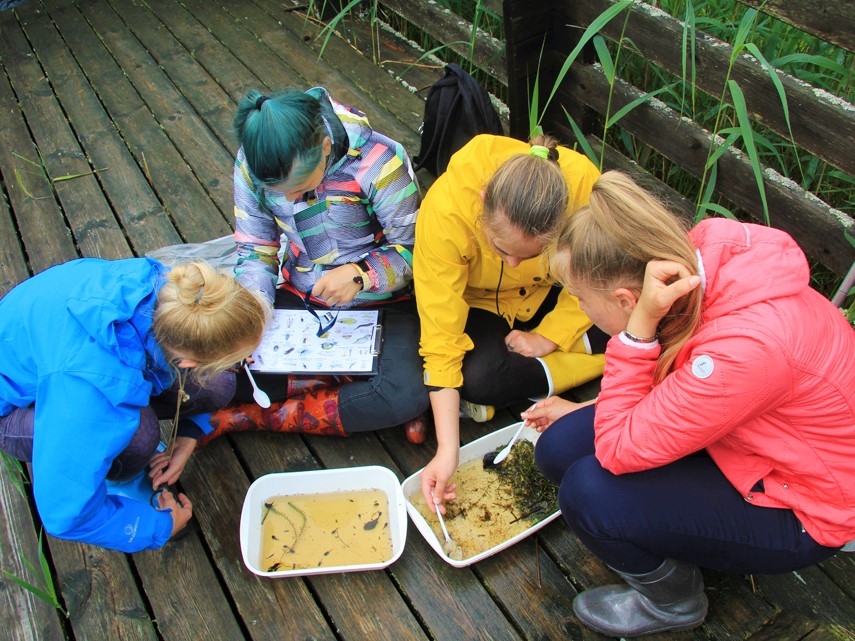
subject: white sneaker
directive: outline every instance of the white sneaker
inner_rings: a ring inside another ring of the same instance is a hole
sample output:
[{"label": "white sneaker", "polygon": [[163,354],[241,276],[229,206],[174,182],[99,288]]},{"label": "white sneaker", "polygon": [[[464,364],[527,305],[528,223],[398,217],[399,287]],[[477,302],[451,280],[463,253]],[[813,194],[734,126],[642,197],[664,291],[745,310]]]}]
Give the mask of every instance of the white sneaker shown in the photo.
[{"label": "white sneaker", "polygon": [[461,399],[460,406],[460,415],[470,419],[478,423],[483,423],[491,420],[495,413],[495,407],[488,405],[483,405],[472,403]]}]

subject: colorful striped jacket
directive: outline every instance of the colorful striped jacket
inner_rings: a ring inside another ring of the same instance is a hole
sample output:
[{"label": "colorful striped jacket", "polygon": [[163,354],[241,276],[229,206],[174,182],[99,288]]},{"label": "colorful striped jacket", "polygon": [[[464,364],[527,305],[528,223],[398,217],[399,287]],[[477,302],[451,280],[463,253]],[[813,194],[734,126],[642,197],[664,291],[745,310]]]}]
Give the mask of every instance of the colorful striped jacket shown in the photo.
[{"label": "colorful striped jacket", "polygon": [[322,87],[306,92],[320,100],[327,134],[333,143],[323,180],[315,191],[305,194],[294,202],[287,201],[284,195],[256,183],[241,148],[238,152],[234,170],[235,232],[238,256],[235,275],[244,286],[259,291],[272,303],[281,265],[281,277],[298,291],[305,292],[328,270],[344,264],[365,261],[371,284],[346,307],[363,305],[411,294],[412,258],[419,193],[411,163],[402,145],[371,129],[367,118],[363,113],[335,102]]}]

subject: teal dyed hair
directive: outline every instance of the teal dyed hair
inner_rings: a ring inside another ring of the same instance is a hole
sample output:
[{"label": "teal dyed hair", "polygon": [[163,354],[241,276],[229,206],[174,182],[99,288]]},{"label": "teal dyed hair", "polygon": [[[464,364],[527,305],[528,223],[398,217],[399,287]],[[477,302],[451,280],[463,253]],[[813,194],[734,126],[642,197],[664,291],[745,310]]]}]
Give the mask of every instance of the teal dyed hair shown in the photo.
[{"label": "teal dyed hair", "polygon": [[299,181],[309,175],[323,158],[322,143],[326,133],[318,100],[305,93],[288,90],[276,93],[261,101],[263,94],[256,90],[250,90],[239,103],[233,125],[254,180],[260,185],[270,185],[292,178]]}]

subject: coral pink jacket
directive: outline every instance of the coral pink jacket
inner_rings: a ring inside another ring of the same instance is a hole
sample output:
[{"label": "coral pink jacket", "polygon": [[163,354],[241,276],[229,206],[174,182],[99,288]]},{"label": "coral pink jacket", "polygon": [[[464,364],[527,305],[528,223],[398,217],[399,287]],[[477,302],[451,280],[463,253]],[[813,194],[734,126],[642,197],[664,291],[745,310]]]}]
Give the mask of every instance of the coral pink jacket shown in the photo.
[{"label": "coral pink jacket", "polygon": [[[707,219],[689,234],[700,254],[703,293],[703,325],[681,350],[670,374],[657,386],[652,379],[660,348],[643,349],[614,336],[607,346],[605,372],[596,412],[596,454],[603,467],[617,474],[656,468],[704,448],[733,485],[747,500],[758,506],[792,509],[808,533],[823,546],[839,547],[855,539],[855,332],[832,304],[809,286],[809,269],[803,254],[792,238],[779,230],[722,219]],[[763,490],[751,490],[762,479]]]}]

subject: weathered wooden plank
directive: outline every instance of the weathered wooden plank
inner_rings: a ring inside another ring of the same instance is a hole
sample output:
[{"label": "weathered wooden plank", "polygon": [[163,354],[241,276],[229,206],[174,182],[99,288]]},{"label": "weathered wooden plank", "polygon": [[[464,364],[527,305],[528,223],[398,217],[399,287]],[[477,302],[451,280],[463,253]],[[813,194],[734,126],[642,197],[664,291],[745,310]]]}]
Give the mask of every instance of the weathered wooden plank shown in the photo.
[{"label": "weathered wooden plank", "polygon": [[479,563],[476,568],[486,587],[502,604],[505,611],[526,639],[548,638],[553,639],[570,638],[575,640],[595,637],[578,621],[573,613],[572,602],[577,593],[569,579],[565,576],[540,544],[537,536],[531,536],[512,547]]},{"label": "weathered wooden plank", "polygon": [[[207,10],[208,4],[200,0],[188,0],[185,5],[238,59],[249,67],[264,70],[264,86],[254,85],[258,90],[266,87],[272,91],[288,88],[302,90],[315,86],[325,86],[337,101],[354,106],[367,112],[373,124],[393,138],[403,130],[394,118],[380,109],[372,110],[374,103],[345,76],[321,60],[305,45],[301,39],[251,3],[229,2],[223,3],[227,12]],[[400,127],[397,132],[378,127],[378,120],[382,126]]]},{"label": "weathered wooden plank", "polygon": [[851,579],[855,573],[855,553],[840,553],[818,565],[840,589],[852,599],[855,600],[855,582]]},{"label": "weathered wooden plank", "polygon": [[17,284],[29,276],[26,263],[12,216],[4,194],[0,198],[0,298]]},{"label": "weathered wooden plank", "polygon": [[[223,184],[230,188],[228,169],[236,151],[236,144],[230,130],[235,106],[226,92],[183,44],[173,35],[171,20],[164,20],[153,13],[147,3],[135,0],[111,3],[113,8],[164,72],[169,81],[191,106],[198,116],[199,125],[204,124],[219,141],[223,148],[230,151]],[[218,155],[212,147],[217,147],[209,138],[198,142],[210,150],[214,160]],[[220,160],[224,161],[227,156],[220,154]],[[188,133],[193,134],[192,128]]]},{"label": "weathered wooden plank", "polygon": [[479,30],[474,46],[470,51],[470,44],[473,25],[437,3],[419,2],[409,2],[405,0],[381,0],[381,4],[446,45],[465,59],[473,61],[476,66],[486,71],[503,85],[507,85],[507,72],[504,58],[505,52],[504,43]]},{"label": "weathered wooden plank", "polygon": [[[185,162],[221,213],[225,224],[231,224],[233,209],[231,169],[234,157],[217,139],[184,97],[181,91],[138,40],[128,33],[128,27],[115,12],[102,3],[96,5],[82,3],[81,11],[102,40],[181,155]],[[158,20],[154,26],[149,20],[145,24],[135,23],[134,28],[138,32],[145,27],[163,29]],[[161,45],[165,40],[155,35],[145,38]],[[207,74],[200,68],[198,74],[201,79]],[[189,62],[193,59],[185,52]]]},{"label": "weathered wooden plank", "polygon": [[763,576],[755,576],[755,583],[764,596],[787,611],[802,615],[825,625],[836,624],[855,631],[855,602],[847,595],[816,566],[812,566],[791,573]]},{"label": "weathered wooden plank", "polygon": [[[291,60],[307,83],[326,87],[336,101],[356,107],[367,114],[374,128],[400,142],[409,149],[419,140],[415,131],[422,117],[417,98],[407,94],[407,107],[398,109],[400,116],[396,117],[390,113],[372,96],[360,87],[357,78],[368,73],[375,76],[387,76],[375,68],[370,73],[366,65],[372,64],[356,55],[355,51],[338,38],[331,38],[328,44],[328,50],[323,59],[318,60],[319,43],[312,44],[320,29],[314,25],[306,22],[298,15],[283,9],[272,13],[266,12],[254,3],[244,3],[237,0],[226,0],[222,3],[236,17],[245,18],[244,26],[251,31],[253,37],[264,43],[278,57],[285,60]],[[329,61],[335,57],[347,60],[346,66],[340,70]],[[283,76],[279,88],[294,87],[293,79]],[[395,91],[388,85],[385,90],[400,94],[400,85]],[[403,120],[413,116],[409,126],[403,125]]]},{"label": "weathered wooden plank", "polygon": [[749,641],[791,641],[795,639],[805,640],[810,633],[817,629],[817,624],[803,617],[792,613],[784,612],[776,616],[766,624],[757,632],[748,638]]},{"label": "weathered wooden plank", "polygon": [[[26,121],[35,138],[41,160],[47,173],[46,178],[53,186],[80,252],[82,256],[113,259],[129,256],[131,252],[123,233],[102,191],[91,166],[82,150],[54,93],[51,79],[47,77],[22,30],[7,31],[6,52],[17,62],[6,69],[19,99]],[[26,29],[26,17],[33,9],[32,4],[22,8],[21,15],[22,24]],[[63,176],[80,176],[70,180],[54,182]]]},{"label": "weathered wooden plank", "polygon": [[[831,208],[817,198],[809,196],[794,183],[767,171],[764,182],[771,222],[797,239],[807,254],[841,275],[846,274],[855,258],[855,250],[846,239],[842,231],[853,228],[853,221],[849,216]],[[662,153],[682,168],[699,178],[704,174],[704,167],[711,142],[709,134],[654,99],[636,107],[622,118],[621,126]],[[560,102],[581,101],[601,113],[605,112],[608,101],[614,113],[639,95],[640,91],[619,80],[611,87],[601,70],[592,66],[573,66],[557,97]],[[716,191],[762,221],[762,207],[755,179],[749,161],[743,154],[731,149],[719,158]]]},{"label": "weathered wooden plank", "polygon": [[[275,13],[271,16],[297,36],[301,35],[305,46],[318,55],[323,51],[323,57],[330,65],[349,78],[356,86],[382,108],[364,106],[365,110],[380,114],[386,112],[398,118],[397,127],[403,126],[409,136],[417,129],[421,119],[424,106],[424,99],[401,89],[400,82],[387,73],[383,73],[372,59],[371,51],[362,51],[362,55],[354,55],[361,50],[337,36],[325,41],[320,35],[320,28],[303,20],[293,12]],[[362,21],[358,18],[345,21],[350,24]],[[362,44],[371,46],[371,35]],[[388,135],[394,135],[385,130],[379,129]],[[379,123],[374,123],[376,127],[380,128]],[[398,138],[402,142],[407,142]]]},{"label": "weathered wooden plank", "polygon": [[[849,174],[855,176],[855,158],[851,152],[855,142],[855,109],[848,103],[826,92],[818,90],[780,71],[778,75],[786,93],[793,138],[798,145]],[[743,53],[731,64],[732,47],[699,31],[694,41],[698,88],[719,100],[728,80],[735,81],[742,89],[748,110],[763,124],[788,140],[789,134],[784,111],[776,89],[768,73],[755,58]],[[682,22],[645,3],[634,4],[624,33],[624,19],[613,20],[601,30],[604,35],[615,40],[623,36],[630,38],[643,56],[678,77],[682,75],[681,62],[683,58],[680,47],[684,27]],[[595,0],[571,3],[564,0],[560,4],[573,24],[587,25],[612,4],[609,0]]]},{"label": "weathered wooden plank", "polygon": [[[510,111],[510,136],[528,140],[530,132],[529,114],[532,92],[536,79],[539,87],[551,87],[554,83],[554,71],[550,69],[541,69],[541,59],[544,41],[550,28],[553,12],[550,3],[533,3],[528,0],[505,0],[507,6],[504,12],[504,26],[507,49],[506,53],[507,67],[508,104]],[[569,42],[562,46],[571,46]]]},{"label": "weathered wooden plank", "polygon": [[53,190],[41,171],[31,163],[40,161],[37,146],[29,135],[18,101],[6,73],[7,66],[27,63],[13,53],[5,54],[12,49],[7,44],[8,38],[20,29],[13,12],[3,12],[0,16],[0,48],[5,52],[2,61],[4,72],[0,76],[0,128],[0,171],[21,240],[29,262],[30,269],[36,273],[56,264],[79,257],[60,210],[55,201]]},{"label": "weathered wooden plank", "polygon": [[[182,43],[189,53],[215,80],[231,98],[234,105],[251,88],[275,88],[265,84],[266,74],[256,75],[252,66],[246,64],[238,58],[207,28],[184,5],[173,0],[153,0],[146,5],[169,29],[175,38]],[[228,147],[232,148],[236,141],[232,140]],[[233,106],[230,116],[235,115]]]},{"label": "weathered wooden plank", "polygon": [[[6,471],[0,467],[0,503],[4,518],[0,519],[0,567],[7,572],[34,585],[42,585],[41,576],[30,572],[22,559],[27,559],[34,567],[39,568],[38,539],[26,496],[21,494]],[[9,641],[51,641],[66,638],[60,622],[60,613],[48,604],[11,580],[4,574],[0,574],[0,628],[3,632],[2,636]]]},{"label": "weathered wooden plank", "polygon": [[[183,486],[194,506],[194,516],[200,526],[212,559],[242,620],[253,623],[249,627],[252,639],[275,641],[286,639],[315,639],[319,641],[333,641],[335,636],[305,583],[298,579],[265,579],[255,576],[243,565],[238,534],[239,530],[241,506],[251,481],[240,466],[228,439],[221,438],[199,451],[187,466],[181,480]],[[267,450],[271,446],[283,454],[276,462],[285,469],[316,465],[297,435],[283,439],[284,434],[240,434],[234,438],[249,449]]]},{"label": "weathered wooden plank", "polygon": [[166,209],[183,239],[188,242],[199,242],[230,233],[231,228],[187,166],[187,164],[141,99],[136,89],[77,9],[62,0],[45,0],[43,5],[59,29],[66,44],[85,73],[139,165]]},{"label": "weathered wooden plank", "polygon": [[160,633],[165,639],[199,639],[229,641],[242,638],[241,626],[230,606],[227,596],[223,593],[216,574],[197,534],[192,532],[180,540],[168,543],[162,549],[136,553],[133,557]]},{"label": "weathered wooden plank", "polygon": [[738,0],[744,4],[757,8],[821,39],[835,44],[851,51],[855,51],[855,4],[848,2],[828,2],[824,0],[802,0],[795,2],[788,0]]},{"label": "weathered wooden plank", "polygon": [[58,576],[58,581],[75,639],[97,641],[104,639],[121,639],[125,641],[154,641],[157,637],[154,623],[151,618],[130,567],[127,554],[79,543],[50,538],[50,551]]},{"label": "weathered wooden plank", "polygon": [[151,249],[181,242],[181,239],[114,125],[97,96],[48,17],[43,11],[31,10],[22,13],[27,35],[32,42],[38,42],[37,54],[69,119],[93,167],[106,169],[97,176],[137,256],[141,256]]}]

